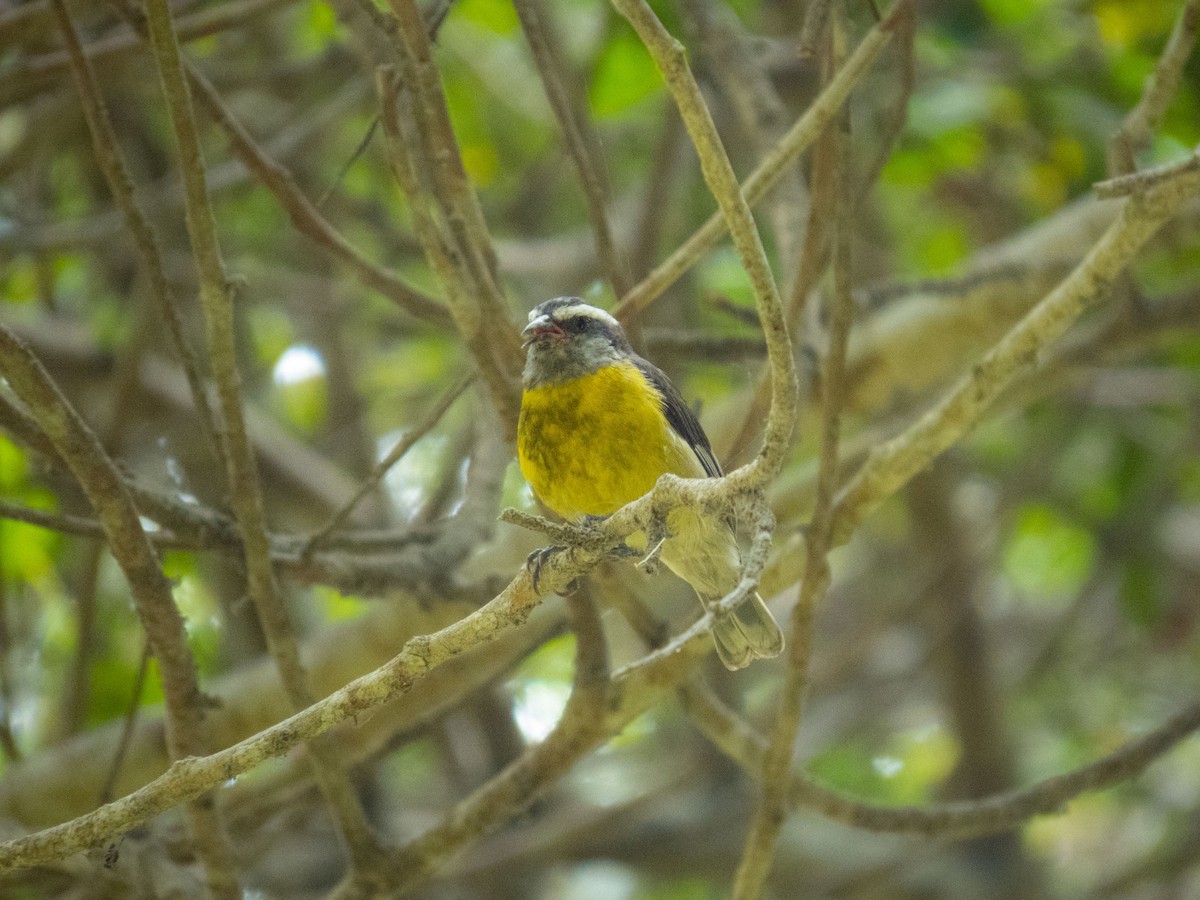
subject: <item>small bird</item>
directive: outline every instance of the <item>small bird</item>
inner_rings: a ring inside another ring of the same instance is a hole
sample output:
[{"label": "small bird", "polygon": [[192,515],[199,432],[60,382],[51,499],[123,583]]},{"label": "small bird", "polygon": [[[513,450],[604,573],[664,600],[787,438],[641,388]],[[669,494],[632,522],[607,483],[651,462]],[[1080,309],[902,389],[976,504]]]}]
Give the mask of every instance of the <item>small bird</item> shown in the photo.
[{"label": "small bird", "polygon": [[[607,516],[648,492],[663,473],[687,477],[716,477],[723,474],[701,424],[664,373],[635,353],[615,317],[572,296],[545,301],[532,310],[522,334],[527,350],[517,441],[521,472],[544,504],[568,521]],[[742,560],[730,523],[681,507],[667,517],[668,536],[661,545],[661,558],[672,571],[691,585],[706,608],[728,594],[739,581]],[[758,594],[715,621],[712,632],[718,655],[728,669],[740,669],[756,658],[776,657],[785,645],[782,632]],[[632,548],[644,551],[647,537],[639,533],[626,540]]]}]

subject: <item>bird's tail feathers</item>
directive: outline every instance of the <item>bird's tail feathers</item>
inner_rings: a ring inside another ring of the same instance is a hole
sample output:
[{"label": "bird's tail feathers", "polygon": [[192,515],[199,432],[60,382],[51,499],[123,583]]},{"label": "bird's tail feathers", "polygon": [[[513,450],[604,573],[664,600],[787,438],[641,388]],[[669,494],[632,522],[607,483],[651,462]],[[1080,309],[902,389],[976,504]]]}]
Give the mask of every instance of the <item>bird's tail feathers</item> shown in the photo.
[{"label": "bird's tail feathers", "polygon": [[711,629],[719,658],[728,670],[742,669],[756,658],[769,658],[779,655],[784,646],[784,635],[760,595],[756,593],[729,613],[717,619]]}]

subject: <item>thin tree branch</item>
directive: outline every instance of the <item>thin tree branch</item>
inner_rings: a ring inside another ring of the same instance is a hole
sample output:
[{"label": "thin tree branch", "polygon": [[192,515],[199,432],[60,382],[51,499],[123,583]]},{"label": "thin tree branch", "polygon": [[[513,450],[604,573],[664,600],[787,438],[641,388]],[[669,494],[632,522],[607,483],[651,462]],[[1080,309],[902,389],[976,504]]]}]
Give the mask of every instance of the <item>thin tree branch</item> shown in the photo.
[{"label": "thin tree branch", "polygon": [[374,468],[355,493],[319,528],[310,535],[298,551],[301,562],[308,562],[314,551],[326,541],[329,535],[342,526],[361,500],[375,489],[389,470],[423,437],[430,432],[476,377],[472,373],[461,378],[447,390],[423,418],[411,426]]},{"label": "thin tree branch", "polygon": [[[738,900],[754,900],[761,895],[774,858],[775,846],[785,818],[786,785],[802,715],[808,681],[816,609],[826,593],[831,578],[827,557],[830,548],[834,493],[838,482],[840,425],[843,406],[846,349],[853,313],[851,278],[851,252],[854,218],[849,156],[849,109],[828,131],[834,163],[833,192],[835,199],[832,309],[827,348],[821,374],[821,444],[815,507],[805,535],[807,562],[796,607],[792,611],[787,670],[764,765],[763,787],[735,878],[733,895]],[[839,9],[831,26],[830,63],[835,72],[843,64],[844,18]]]},{"label": "thin tree branch", "polygon": [[[299,232],[327,251],[355,274],[363,284],[378,291],[410,315],[436,325],[449,325],[450,318],[444,306],[413,288],[392,272],[370,261],[328,222],[313,203],[301,191],[291,171],[270,156],[226,106],[211,82],[187,60],[181,57],[181,64],[196,98],[208,114],[226,133],[233,152],[278,200]],[[117,12],[143,37],[147,34],[146,16],[127,0],[109,0]]]},{"label": "thin tree branch", "polygon": [[[295,0],[235,0],[210,7],[205,7],[180,18],[177,29],[181,43],[187,43],[247,25],[255,19],[294,4]],[[31,56],[6,69],[0,79],[0,96],[10,102],[22,99],[44,85],[53,84],[54,77],[72,67],[72,53],[69,48],[65,51],[57,50]],[[137,35],[117,29],[104,36],[83,46],[83,52],[93,66],[107,64],[114,58],[138,47],[141,43]],[[4,12],[17,12],[39,4],[27,3]],[[6,25],[0,12],[0,35]],[[45,3],[41,7],[52,11],[53,4]]]},{"label": "thin tree branch", "polygon": [[790,341],[779,294],[748,204],[734,173],[699,88],[687,64],[683,47],[670,35],[645,0],[614,0],[614,6],[632,24],[668,84],[699,156],[703,175],[721,210],[742,263],[753,287],[758,311],[768,349],[768,360],[771,368],[772,402],[767,418],[763,451],[744,476],[751,485],[760,486],[776,475],[782,466],[795,422],[798,400],[798,391]]},{"label": "thin tree branch", "polygon": [[1130,110],[1111,139],[1108,150],[1108,169],[1111,177],[1136,172],[1136,153],[1149,142],[1155,130],[1162,121],[1182,78],[1184,67],[1195,45],[1200,25],[1200,0],[1187,0],[1181,7],[1170,36],[1138,103]]},{"label": "thin tree branch", "polygon": [[[638,203],[638,209],[633,230],[633,238],[629,248],[632,276],[642,278],[652,266],[668,219],[663,210],[670,208],[673,189],[686,169],[681,160],[685,133],[681,120],[672,100],[668,98],[662,101],[664,108],[661,131],[654,144],[650,166]],[[625,325],[636,324],[638,308],[629,307],[624,319]]]},{"label": "thin tree branch", "polygon": [[608,213],[610,191],[600,144],[587,112],[585,95],[568,59],[550,10],[544,0],[514,0],[515,7],[545,90],[582,188],[601,266],[616,296],[621,297],[632,287],[628,267],[614,235]]},{"label": "thin tree branch", "polygon": [[446,289],[456,321],[488,387],[491,401],[511,429],[515,428],[517,409],[516,389],[506,365],[501,364],[476,302],[477,293],[472,290],[473,274],[463,271],[466,267],[451,235],[444,233],[430,197],[435,195],[424,186],[420,170],[429,168],[419,163],[419,129],[414,123],[413,100],[407,91],[401,95],[394,70],[381,66],[376,79],[383,111],[382,116],[392,167],[397,183],[409,202],[414,228],[430,265]]},{"label": "thin tree branch", "polygon": [[454,806],[439,824],[397,850],[390,868],[391,882],[402,894],[411,893],[467,843],[481,838],[526,808],[540,793],[563,776],[608,733],[605,718],[610,687],[607,644],[595,602],[585,588],[566,599],[575,635],[575,665],[571,695],[554,730],[460,803]]},{"label": "thin tree branch", "polygon": [[207,390],[196,355],[187,340],[177,300],[166,276],[161,251],[155,234],[137,202],[132,183],[106,105],[63,0],[52,0],[52,6],[67,44],[71,68],[93,143],[96,158],[134,241],[155,302],[176,354],[184,371],[202,431],[217,459],[221,458],[216,423],[209,405]]},{"label": "thin tree branch", "polygon": [[[762,160],[744,183],[743,192],[747,203],[754,206],[774,187],[800,154],[810,146],[833,118],[853,89],[858,85],[890,41],[899,15],[913,0],[899,0],[890,12],[868,32],[837,75],[781,140]],[[692,268],[724,235],[728,227],[722,212],[712,216],[660,265],[623,297],[614,309],[614,314],[623,319],[647,306],[660,296],[684,273]]]},{"label": "thin tree branch", "polygon": [[[239,371],[237,367],[232,294],[223,264],[207,187],[205,169],[182,60],[167,0],[146,0],[146,22],[176,140],[187,201],[187,224],[200,281],[200,297],[205,319],[210,359],[224,426],[224,456],[232,506],[241,538],[250,598],[254,604],[268,647],[293,710],[305,709],[315,701],[300,656],[291,620],[274,578],[259,475],[246,430]],[[381,851],[347,774],[336,759],[316,742],[308,747],[317,781],[336,818],[351,861],[350,882],[371,883]]]},{"label": "thin tree branch", "polygon": [[1077,267],[1021,320],[930,410],[900,435],[877,447],[837,500],[834,521],[834,545],[843,543],[862,519],[940,454],[972,429],[998,397],[1017,378],[1036,370],[1039,353],[1062,335],[1088,306],[1099,301],[1145,242],[1200,191],[1200,172],[1182,167],[1167,180],[1157,183],[1124,201],[1118,217]]},{"label": "thin tree branch", "polygon": [[412,0],[393,0],[392,8],[397,26],[391,34],[399,62],[400,85],[384,68],[376,77],[383,108],[383,122],[388,136],[392,168],[413,209],[415,224],[426,256],[447,289],[451,315],[475,360],[508,435],[514,436],[519,405],[517,362],[520,358],[518,334],[511,321],[497,271],[495,254],[476,194],[465,169],[450,119],[424,19]]},{"label": "thin tree branch", "polygon": [[1115,177],[1097,183],[1092,187],[1098,198],[1107,199],[1126,197],[1159,184],[1170,181],[1182,173],[1200,171],[1200,145],[1190,155],[1182,160]]},{"label": "thin tree branch", "polygon": [[123,721],[121,731],[109,770],[99,793],[99,802],[102,806],[112,800],[115,787],[129,750],[138,716],[151,656],[150,642],[144,642],[139,664],[130,693],[130,699]]},{"label": "thin tree branch", "polygon": [[[197,682],[195,663],[185,637],[183,621],[172,599],[170,583],[163,574],[119,474],[94,435],[71,406],[27,347],[6,328],[0,325],[0,370],[18,395],[30,407],[44,433],[75,476],[104,527],[110,550],[127,577],[139,617],[159,664],[167,710],[167,740],[174,760],[204,754],[203,721],[204,699]],[[217,897],[240,897],[241,893],[230,850],[212,797],[199,797],[214,784],[186,798],[191,835],[206,872],[209,888]]]},{"label": "thin tree branch", "polygon": [[[1104,789],[1131,780],[1200,728],[1200,703],[1191,704],[1166,720],[1163,724],[1088,765],[1017,789],[975,800],[918,807],[886,807],[860,801],[823,786],[803,774],[794,775],[787,790],[790,808],[811,811],[844,824],[871,832],[920,834],[941,839],[961,839],[1010,831],[1036,816],[1061,814],[1071,800],[1087,792]],[[714,745],[754,777],[761,777],[768,742],[708,690],[692,684],[683,691],[684,706],[692,720]]]},{"label": "thin tree branch", "polygon": [[801,58],[811,58],[817,56],[820,50],[824,45],[831,18],[832,0],[812,0],[805,8],[804,17],[798,42],[798,51]]},{"label": "thin tree branch", "polygon": [[[788,328],[798,344],[806,323],[804,315],[809,299],[824,274],[829,257],[827,235],[834,227],[837,206],[836,189],[836,174],[840,162],[833,151],[837,141],[831,133],[835,126],[831,124],[816,139],[810,156],[811,174],[807,216],[795,274],[791,279],[791,286],[785,313]],[[764,369],[758,376],[752,398],[737,430],[728,446],[726,457],[731,463],[741,460],[749,453],[770,399],[769,373]],[[826,84],[837,76],[835,72],[824,72]],[[805,340],[812,342],[815,336],[809,335]]]},{"label": "thin tree branch", "polygon": [[[17,764],[21,761],[22,755],[12,728],[11,711],[14,705],[11,652],[13,647],[10,629],[10,612],[8,586],[9,582],[5,570],[3,554],[0,554],[0,747],[4,750],[7,765]],[[0,527],[0,543],[5,540],[2,527]]]},{"label": "thin tree branch", "polygon": [[[732,105],[741,129],[748,137],[756,157],[765,156],[784,135],[789,121],[789,114],[778,93],[756,43],[731,7],[713,0],[686,0],[682,7],[686,14],[685,21],[697,33],[702,61]],[[799,247],[805,209],[809,204],[800,168],[794,164],[781,178],[779,185],[772,191],[768,211],[780,268],[790,273]]]},{"label": "thin tree branch", "polygon": [[868,196],[891,156],[903,134],[907,121],[910,103],[916,84],[916,48],[915,44],[917,19],[916,6],[912,5],[902,10],[895,28],[899,75],[897,79],[896,96],[892,99],[890,112],[880,126],[880,148],[857,183],[856,206],[861,206]]},{"label": "thin tree branch", "polygon": [[[926,565],[930,585],[923,591],[917,619],[922,629],[937,680],[941,704],[961,752],[940,794],[951,799],[975,799],[1015,788],[1017,763],[1006,715],[1006,698],[995,675],[995,649],[978,607],[982,598],[979,583],[982,571],[970,547],[975,534],[953,507],[954,489],[958,482],[945,466],[934,466],[917,476],[904,493],[907,509],[911,512],[915,548]],[[1015,833],[990,836],[968,849],[988,855],[998,879],[1014,886],[1021,894],[1037,894],[1034,871]]]}]

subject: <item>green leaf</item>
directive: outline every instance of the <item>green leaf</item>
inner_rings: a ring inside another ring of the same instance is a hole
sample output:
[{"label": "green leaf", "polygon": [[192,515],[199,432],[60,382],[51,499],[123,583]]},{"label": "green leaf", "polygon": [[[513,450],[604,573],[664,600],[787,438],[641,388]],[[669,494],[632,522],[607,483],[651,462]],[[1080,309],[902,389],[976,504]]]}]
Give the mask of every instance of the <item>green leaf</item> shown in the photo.
[{"label": "green leaf", "polygon": [[295,48],[305,56],[316,56],[324,52],[333,45],[344,43],[346,39],[345,30],[338,20],[334,6],[322,0],[310,0],[300,8],[295,30]]},{"label": "green leaf", "polygon": [[366,604],[361,597],[344,594],[333,588],[321,585],[316,585],[313,590],[314,598],[324,613],[326,620],[330,622],[338,622],[358,618],[363,615],[366,610]]},{"label": "green leaf", "polygon": [[512,35],[519,29],[520,23],[512,3],[507,0],[459,0],[452,7],[451,15],[470,21],[500,35]]},{"label": "green leaf", "polygon": [[663,92],[665,88],[658,70],[642,43],[631,29],[623,25],[618,27],[599,58],[589,92],[589,101],[595,115],[600,118],[616,116],[649,97]]},{"label": "green leaf", "polygon": [[1069,520],[1052,507],[1039,503],[1025,505],[1019,512],[1003,552],[1003,569],[1006,576],[1019,590],[1034,599],[1055,599],[1079,591],[1092,569],[1095,556],[1095,539],[1089,531]]}]

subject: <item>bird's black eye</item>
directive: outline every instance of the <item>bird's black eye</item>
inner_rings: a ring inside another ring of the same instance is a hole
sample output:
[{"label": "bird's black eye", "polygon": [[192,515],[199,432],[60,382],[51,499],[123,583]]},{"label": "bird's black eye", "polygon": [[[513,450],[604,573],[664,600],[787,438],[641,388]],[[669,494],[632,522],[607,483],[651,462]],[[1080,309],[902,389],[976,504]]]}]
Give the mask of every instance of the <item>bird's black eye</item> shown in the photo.
[{"label": "bird's black eye", "polygon": [[581,334],[585,332],[588,326],[588,318],[585,316],[576,316],[568,319],[562,324],[565,331],[575,334]]}]

